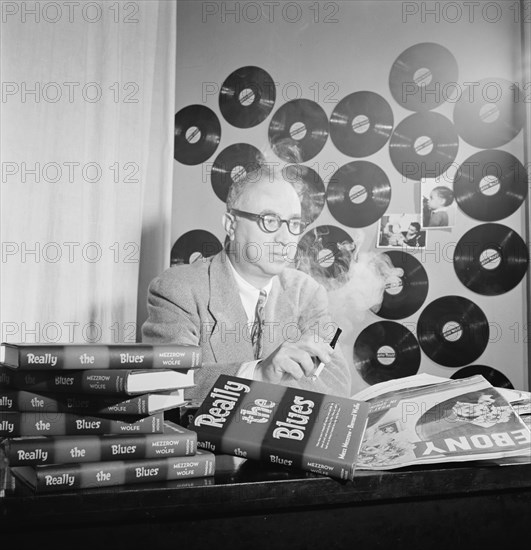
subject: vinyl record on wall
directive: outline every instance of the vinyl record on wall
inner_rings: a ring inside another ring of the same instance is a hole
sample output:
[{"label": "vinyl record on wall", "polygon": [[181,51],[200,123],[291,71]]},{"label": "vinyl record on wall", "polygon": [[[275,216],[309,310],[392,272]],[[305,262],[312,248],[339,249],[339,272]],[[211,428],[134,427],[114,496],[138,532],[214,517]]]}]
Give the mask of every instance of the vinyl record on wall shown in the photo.
[{"label": "vinyl record on wall", "polygon": [[457,82],[458,74],[458,64],[452,53],[445,47],[436,43],[426,42],[413,45],[402,52],[394,62],[389,75],[389,85],[391,93],[396,101],[405,108],[416,112],[432,110],[447,100],[448,93],[447,86]]},{"label": "vinyl record on wall", "polygon": [[320,152],[328,139],[329,127],[328,117],[323,109],[317,102],[306,99],[296,99],[286,103],[277,109],[270,122],[268,135],[271,148],[279,158],[290,163],[299,163],[308,161]]},{"label": "vinyl record on wall", "polygon": [[320,175],[313,169],[301,164],[290,164],[282,168],[282,177],[293,185],[297,192],[301,201],[301,210],[303,220],[308,224],[313,223],[321,213],[324,207],[325,201],[325,187]]},{"label": "vinyl record on wall", "polygon": [[390,139],[390,155],[394,166],[405,177],[409,179],[419,181],[424,178],[435,178],[447,170],[452,164],[457,155],[459,144],[459,139],[451,121],[441,114],[429,112],[427,113],[416,113],[409,116],[396,127]]},{"label": "vinyl record on wall", "polygon": [[386,278],[382,304],[373,313],[386,319],[402,319],[412,315],[418,311],[424,303],[429,289],[428,276],[426,271],[419,260],[413,255],[404,251],[392,250],[381,254],[388,258],[392,266],[402,270],[402,276],[394,275]]},{"label": "vinyl record on wall", "polygon": [[197,229],[186,232],[177,239],[171,249],[171,265],[189,264],[201,258],[206,258],[214,255],[222,250],[222,244],[216,236],[205,230]]},{"label": "vinyl record on wall", "polygon": [[417,339],[406,327],[393,321],[381,321],[372,324],[365,328],[358,336],[355,342],[353,352],[354,365],[364,381],[371,385],[390,380],[413,375],[417,373],[420,366],[421,352]]},{"label": "vinyl record on wall", "polygon": [[313,277],[328,289],[338,287],[347,282],[352,258],[356,248],[352,237],[341,228],[331,225],[322,225],[314,228],[304,234],[299,241],[297,251],[297,268]]},{"label": "vinyl record on wall", "polygon": [[238,128],[249,128],[257,125],[264,121],[272,110],[276,99],[276,89],[275,84],[270,75],[260,67],[252,66],[246,66],[238,69],[229,75],[221,87],[219,98],[220,111],[227,122]]},{"label": "vinyl record on wall", "polygon": [[237,143],[227,147],[218,154],[213,164],[211,174],[211,184],[216,195],[224,202],[226,201],[229,189],[233,182],[241,180],[249,173],[260,169],[264,162],[264,157],[260,151],[255,147],[249,144],[243,143]]},{"label": "vinyl record on wall", "polygon": [[476,375],[481,375],[494,387],[510,389],[514,389],[514,387],[508,378],[501,372],[493,367],[482,365],[468,365],[453,373],[450,378],[455,380],[465,378]]},{"label": "vinyl record on wall", "polygon": [[484,221],[497,221],[507,217],[512,214],[523,204],[528,192],[528,176],[527,171],[521,162],[514,156],[506,151],[496,150],[485,150],[473,154],[460,165],[455,175],[453,184],[456,201],[462,211],[474,219]]},{"label": "vinyl record on wall", "polygon": [[191,105],[182,109],[176,113],[174,123],[175,128],[174,145],[174,159],[179,162],[186,165],[197,165],[207,160],[216,150],[219,144],[221,136],[221,126],[218,117],[212,110],[205,106],[201,105]]},{"label": "vinyl record on wall", "polygon": [[508,143],[520,133],[525,121],[525,102],[526,92],[522,91],[516,83],[500,78],[486,78],[467,86],[462,93],[454,108],[453,118],[456,129],[460,137],[470,145],[480,148],[495,148]]},{"label": "vinyl record on wall", "polygon": [[366,157],[380,150],[387,142],[392,132],[394,120],[393,112],[387,101],[380,95],[370,91],[353,92],[341,100],[334,109],[330,118],[330,135],[334,144],[343,154],[353,157]]},{"label": "vinyl record on wall", "polygon": [[487,318],[479,306],[466,298],[459,296],[444,296],[433,301],[424,308],[419,317],[417,324],[417,335],[421,348],[428,357],[438,364],[449,367],[459,367],[475,361],[485,350],[489,339],[489,326]]},{"label": "vinyl record on wall", "polygon": [[333,174],[328,184],[326,192],[326,199],[330,212],[337,221],[344,225],[351,227],[365,227],[379,220],[388,208],[391,197],[391,185],[385,172],[377,165],[367,161],[353,161],[342,166]]},{"label": "vinyl record on wall", "polygon": [[527,271],[529,260],[529,254],[525,242],[515,231],[501,224],[488,223],[480,225],[471,229],[460,238],[455,248],[453,262],[455,271],[460,281],[469,289],[479,294],[490,296],[503,294],[512,289],[520,283]]}]

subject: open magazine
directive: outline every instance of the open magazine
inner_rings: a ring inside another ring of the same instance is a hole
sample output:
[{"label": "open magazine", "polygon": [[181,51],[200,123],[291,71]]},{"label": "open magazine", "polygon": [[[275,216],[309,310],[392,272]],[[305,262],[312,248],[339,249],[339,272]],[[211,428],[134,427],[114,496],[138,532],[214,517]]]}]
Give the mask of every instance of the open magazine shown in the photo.
[{"label": "open magazine", "polygon": [[417,375],[412,377],[377,384],[353,395],[354,399],[366,401],[371,405],[367,426],[356,466],[357,470],[383,470],[415,465],[522,457],[526,460],[531,460],[531,432],[513,407],[510,401],[521,402],[529,398],[526,392],[513,392],[495,388],[481,375],[454,380],[427,375]]}]

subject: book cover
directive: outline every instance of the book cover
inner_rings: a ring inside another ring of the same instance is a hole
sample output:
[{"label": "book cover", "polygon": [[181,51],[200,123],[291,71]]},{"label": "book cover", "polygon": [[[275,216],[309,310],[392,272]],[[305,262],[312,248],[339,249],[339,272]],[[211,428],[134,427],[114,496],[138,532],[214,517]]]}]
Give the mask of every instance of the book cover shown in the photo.
[{"label": "book cover", "polygon": [[54,344],[29,344],[1,343],[0,348],[0,362],[12,368],[23,369],[47,369],[51,370],[66,369],[77,369],[84,370],[93,368],[98,369],[187,369],[201,367],[202,353],[200,346],[172,344]]},{"label": "book cover", "polygon": [[41,435],[89,435],[147,433],[163,433],[163,412],[143,417],[112,417],[92,416],[70,413],[17,412],[0,412],[0,437],[36,436]]},{"label": "book cover", "polygon": [[14,370],[9,377],[10,387],[26,391],[54,393],[58,392],[81,393],[107,395],[134,395],[182,389],[194,386],[194,368],[184,371],[161,369],[142,370],[110,369],[92,369],[85,370]]},{"label": "book cover", "polygon": [[174,423],[165,421],[162,434],[126,434],[90,436],[43,436],[6,438],[0,445],[10,466],[19,466],[43,464],[52,464],[109,461],[114,460],[139,460],[143,459],[185,456],[191,456],[195,454],[197,449],[197,437],[196,433]]},{"label": "book cover", "polygon": [[368,417],[369,406],[365,403],[351,399],[300,389],[250,380],[227,375],[220,375],[195,415],[190,428],[196,431],[198,436],[198,447],[220,454],[227,454],[305,470],[345,480],[352,480],[359,450]]},{"label": "book cover", "polygon": [[111,461],[29,466],[18,466],[10,468],[12,474],[25,483],[38,493],[43,493],[124,485],[183,479],[208,477],[214,475],[215,469],[215,455],[209,452],[198,450],[196,454],[192,456],[161,458],[154,458],[142,460],[119,460]]},{"label": "book cover", "polygon": [[33,392],[0,387],[0,411],[55,412],[69,412],[99,415],[113,415],[120,416],[137,415],[148,415],[182,406],[186,402],[183,389],[173,391],[138,395],[127,399],[122,396],[103,396],[84,394]]}]

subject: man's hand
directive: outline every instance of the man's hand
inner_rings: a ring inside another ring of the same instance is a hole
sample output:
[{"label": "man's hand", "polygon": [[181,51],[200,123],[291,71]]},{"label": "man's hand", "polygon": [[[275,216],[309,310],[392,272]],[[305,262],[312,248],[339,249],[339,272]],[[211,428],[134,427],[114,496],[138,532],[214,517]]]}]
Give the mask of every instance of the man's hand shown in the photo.
[{"label": "man's hand", "polygon": [[[307,334],[296,342],[284,342],[272,353],[266,358],[261,361],[256,367],[258,375],[262,381],[277,384],[290,379],[299,380],[304,377],[310,376],[319,362],[328,363],[331,359],[334,349],[327,343],[318,339],[312,334]],[[315,357],[317,363],[313,362]]]}]

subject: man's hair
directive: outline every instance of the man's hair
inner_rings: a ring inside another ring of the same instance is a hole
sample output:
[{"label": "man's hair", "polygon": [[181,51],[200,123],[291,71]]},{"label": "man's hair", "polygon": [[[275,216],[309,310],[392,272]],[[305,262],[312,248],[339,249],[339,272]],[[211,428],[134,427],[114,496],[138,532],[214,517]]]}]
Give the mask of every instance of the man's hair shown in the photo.
[{"label": "man's hair", "polygon": [[440,199],[441,198],[443,200],[444,206],[448,206],[452,203],[454,199],[454,195],[453,191],[449,188],[445,186],[438,186],[433,188],[432,192],[436,193]]},{"label": "man's hair", "polygon": [[253,185],[263,181],[271,182],[276,179],[280,179],[278,173],[275,173],[275,168],[272,166],[267,164],[263,165],[253,166],[252,170],[248,171],[244,177],[233,182],[229,189],[226,201],[227,210],[229,211],[234,208],[238,208],[241,198],[251,185]]},{"label": "man's hair", "polygon": [[417,222],[412,222],[411,221],[410,226],[416,227],[415,228],[417,232],[420,231],[420,227],[421,227],[419,223]]},{"label": "man's hair", "polygon": [[[230,185],[226,201],[227,211],[238,207],[242,197],[248,188],[253,185],[262,182],[284,181],[290,183],[300,197],[303,183],[297,176],[301,172],[291,170],[285,174],[280,163],[276,160],[270,159],[265,155],[265,160],[262,165],[257,161],[252,164],[244,177],[235,181]],[[292,163],[300,163],[302,159],[298,145],[287,139],[283,139],[272,145],[272,150],[277,156]]]}]

